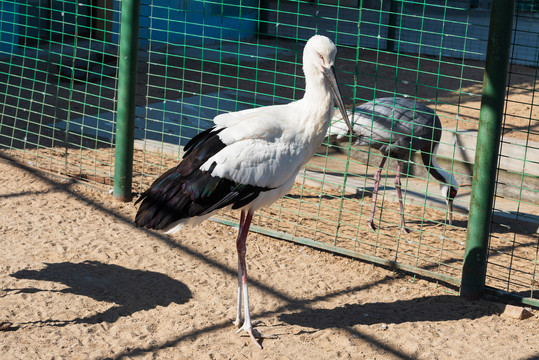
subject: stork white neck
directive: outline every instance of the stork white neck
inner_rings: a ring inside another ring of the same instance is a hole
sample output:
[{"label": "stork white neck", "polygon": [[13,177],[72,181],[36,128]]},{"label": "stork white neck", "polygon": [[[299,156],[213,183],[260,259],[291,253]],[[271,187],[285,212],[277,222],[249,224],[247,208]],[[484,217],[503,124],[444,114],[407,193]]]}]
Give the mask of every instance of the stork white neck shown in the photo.
[{"label": "stork white neck", "polygon": [[310,77],[306,75],[306,85],[304,97],[300,101],[302,107],[304,112],[307,116],[307,121],[315,121],[312,125],[316,129],[312,129],[317,133],[321,131],[326,132],[329,125],[329,121],[334,111],[334,101],[329,89],[323,78],[319,77]]},{"label": "stork white neck", "polygon": [[337,105],[350,129],[349,121],[341,96],[338,86],[334,70],[334,65],[337,49],[334,43],[325,36],[314,35],[307,43],[303,52],[303,69],[305,76],[305,93],[303,99],[299,101],[304,117],[305,125],[309,132],[318,139],[326,134],[329,122],[334,110],[335,102]]}]

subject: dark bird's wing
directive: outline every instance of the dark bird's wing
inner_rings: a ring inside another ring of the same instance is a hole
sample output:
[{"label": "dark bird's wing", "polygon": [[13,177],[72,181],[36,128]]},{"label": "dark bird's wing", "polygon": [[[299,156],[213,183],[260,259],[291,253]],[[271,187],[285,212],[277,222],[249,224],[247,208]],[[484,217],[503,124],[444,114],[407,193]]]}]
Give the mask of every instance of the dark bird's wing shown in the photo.
[{"label": "dark bird's wing", "polygon": [[439,120],[432,109],[412,99],[388,97],[390,98],[379,98],[355,108],[352,124],[357,139],[356,143],[360,145],[369,145],[385,154],[401,158],[408,159],[410,152],[423,149],[434,141],[438,142],[441,135]]}]

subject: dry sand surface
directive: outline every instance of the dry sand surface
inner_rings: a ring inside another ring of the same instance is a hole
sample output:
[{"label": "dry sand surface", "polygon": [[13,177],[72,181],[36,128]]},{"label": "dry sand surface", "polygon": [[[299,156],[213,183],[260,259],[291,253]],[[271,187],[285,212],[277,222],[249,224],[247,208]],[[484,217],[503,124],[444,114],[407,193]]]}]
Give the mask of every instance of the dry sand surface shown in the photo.
[{"label": "dry sand surface", "polygon": [[454,289],[366,263],[326,253],[256,234],[249,235],[247,257],[249,272],[252,316],[266,323],[258,330],[280,338],[264,340],[262,351],[251,344],[249,338],[236,334],[229,320],[235,316],[236,274],[235,229],[210,221],[171,236],[135,228],[132,221],[137,208],[131,203],[117,203],[107,193],[68,181],[49,177],[17,164],[0,162],[0,235],[3,254],[0,261],[0,321],[10,321],[14,325],[0,333],[0,354],[3,359],[282,359],[408,359],[530,359],[539,357],[539,326],[536,315],[521,321],[501,314],[497,304],[489,301],[468,301],[457,296]]}]

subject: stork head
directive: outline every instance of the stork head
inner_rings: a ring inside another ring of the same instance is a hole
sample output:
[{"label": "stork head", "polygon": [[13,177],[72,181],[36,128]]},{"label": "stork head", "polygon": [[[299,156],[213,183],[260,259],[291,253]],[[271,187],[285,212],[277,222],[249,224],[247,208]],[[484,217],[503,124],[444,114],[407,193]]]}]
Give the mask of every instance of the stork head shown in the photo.
[{"label": "stork head", "polygon": [[442,195],[446,200],[448,207],[449,224],[452,225],[453,201],[457,194],[458,190],[458,183],[453,175],[440,171],[444,177],[446,181],[444,183],[440,183],[440,188]]},{"label": "stork head", "polygon": [[337,49],[334,43],[327,37],[320,35],[315,35],[309,39],[304,49],[303,56],[303,68],[307,82],[311,79],[318,79],[323,80],[330,92],[335,104],[336,104],[352,134],[352,129],[350,123],[342,98],[335,74],[334,66]]},{"label": "stork head", "polygon": [[334,66],[335,58],[337,52],[337,48],[331,40],[325,36],[319,35],[313,35],[308,41],[305,46],[303,54],[303,67],[305,72],[317,76],[322,76],[325,68],[330,68]]}]

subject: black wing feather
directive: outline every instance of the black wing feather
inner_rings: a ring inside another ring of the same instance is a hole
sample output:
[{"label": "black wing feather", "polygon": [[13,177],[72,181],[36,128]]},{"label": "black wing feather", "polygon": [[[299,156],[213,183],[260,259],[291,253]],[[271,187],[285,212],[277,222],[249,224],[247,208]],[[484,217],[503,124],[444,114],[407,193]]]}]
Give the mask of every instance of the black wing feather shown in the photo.
[{"label": "black wing feather", "polygon": [[217,134],[223,129],[211,128],[200,133],[191,139],[184,148],[185,152],[182,160],[179,165],[162,174],[141,196],[135,203],[141,202],[135,220],[137,226],[155,229],[164,229],[171,224],[182,219],[209,214],[213,211],[231,205],[235,209],[243,207],[256,198],[263,191],[271,190],[269,188],[237,183],[229,179],[222,178],[211,175],[213,167],[205,171],[201,171],[200,167],[211,157],[226,147]]}]

